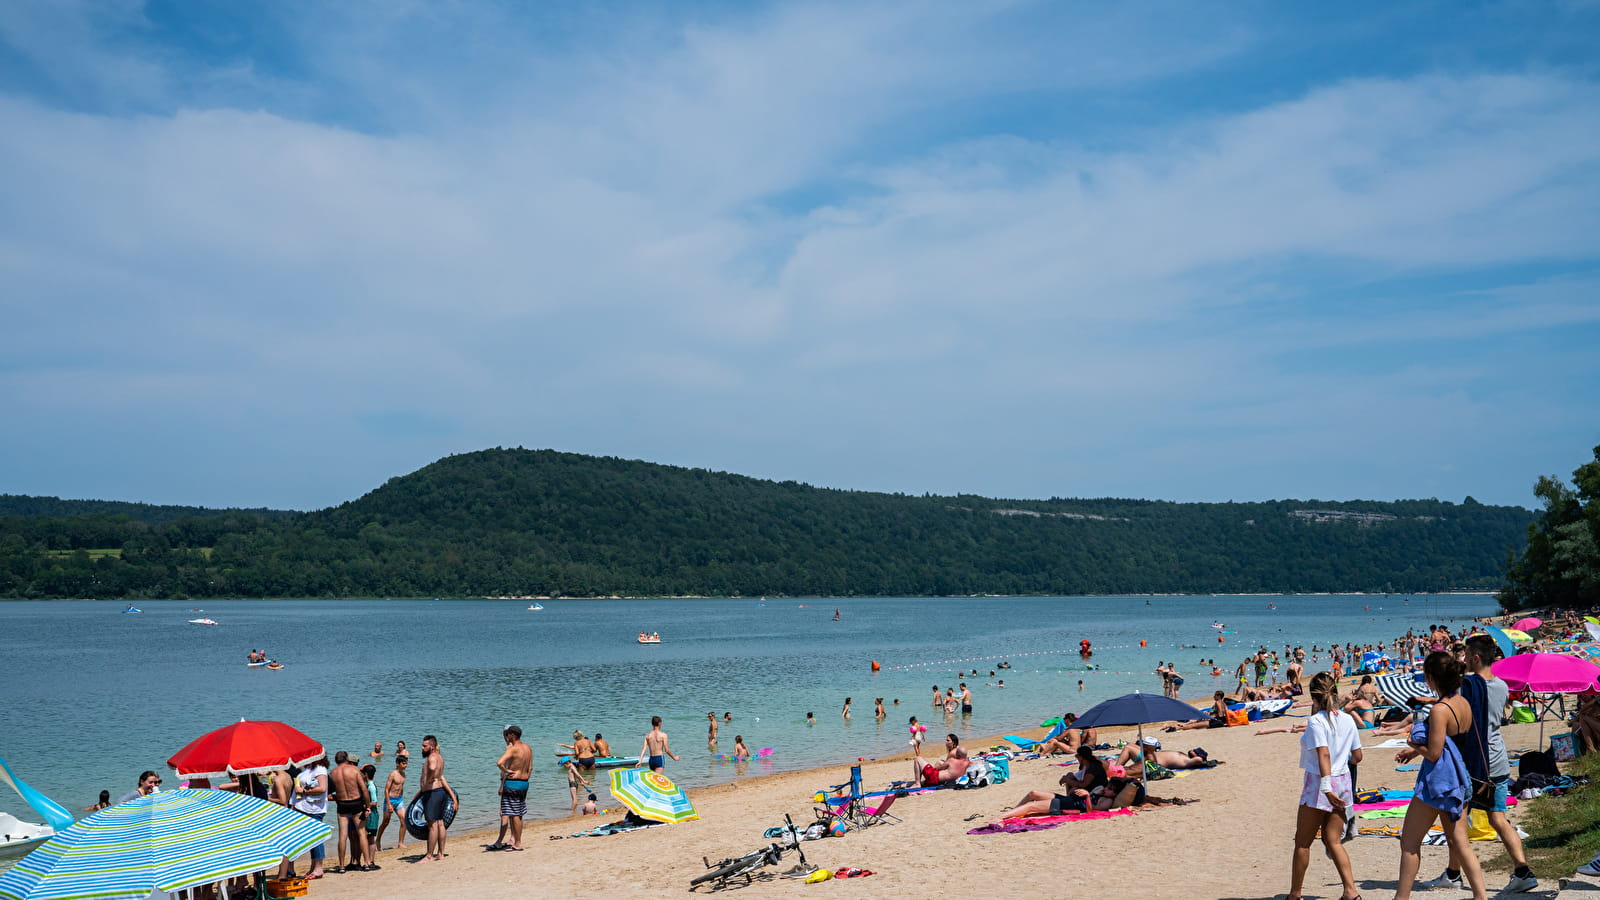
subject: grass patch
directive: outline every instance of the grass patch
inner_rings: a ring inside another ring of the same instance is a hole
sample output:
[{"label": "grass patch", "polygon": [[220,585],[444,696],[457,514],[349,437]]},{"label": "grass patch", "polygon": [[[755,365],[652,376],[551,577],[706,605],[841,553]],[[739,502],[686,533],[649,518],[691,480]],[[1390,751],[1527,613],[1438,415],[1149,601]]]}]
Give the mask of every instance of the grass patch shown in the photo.
[{"label": "grass patch", "polygon": [[[108,557],[121,558],[122,554],[122,548],[108,548],[104,549],[89,549],[85,550],[91,560]],[[78,550],[48,550],[45,555],[56,557],[70,557],[76,554]]]},{"label": "grass patch", "polygon": [[[1523,841],[1530,865],[1544,880],[1570,875],[1577,867],[1600,855],[1600,753],[1589,753],[1563,766],[1563,774],[1574,776],[1587,775],[1591,780],[1591,784],[1580,786],[1561,797],[1544,797],[1528,803],[1528,814],[1519,821],[1529,836]],[[1490,863],[1494,868],[1510,868],[1509,860],[1502,849]]]}]

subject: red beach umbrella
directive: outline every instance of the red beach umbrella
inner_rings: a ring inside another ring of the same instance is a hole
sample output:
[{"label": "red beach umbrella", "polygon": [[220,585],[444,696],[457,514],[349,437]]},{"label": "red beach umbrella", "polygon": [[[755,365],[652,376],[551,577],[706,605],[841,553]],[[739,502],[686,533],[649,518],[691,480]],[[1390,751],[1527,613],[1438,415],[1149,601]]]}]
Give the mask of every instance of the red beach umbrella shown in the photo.
[{"label": "red beach umbrella", "polygon": [[292,765],[302,766],[326,755],[323,746],[295,728],[281,722],[242,720],[206,734],[192,741],[167,761],[180,777],[219,778],[232,775],[261,774]]}]

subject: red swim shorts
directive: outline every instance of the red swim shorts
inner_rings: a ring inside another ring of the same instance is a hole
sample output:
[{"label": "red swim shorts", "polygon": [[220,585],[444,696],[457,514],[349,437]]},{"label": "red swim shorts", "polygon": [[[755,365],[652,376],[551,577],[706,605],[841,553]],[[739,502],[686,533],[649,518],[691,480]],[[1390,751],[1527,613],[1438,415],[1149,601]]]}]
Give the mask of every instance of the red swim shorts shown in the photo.
[{"label": "red swim shorts", "polygon": [[938,768],[931,764],[925,764],[922,770],[923,778],[923,786],[928,787],[934,787],[940,784],[940,774]]}]

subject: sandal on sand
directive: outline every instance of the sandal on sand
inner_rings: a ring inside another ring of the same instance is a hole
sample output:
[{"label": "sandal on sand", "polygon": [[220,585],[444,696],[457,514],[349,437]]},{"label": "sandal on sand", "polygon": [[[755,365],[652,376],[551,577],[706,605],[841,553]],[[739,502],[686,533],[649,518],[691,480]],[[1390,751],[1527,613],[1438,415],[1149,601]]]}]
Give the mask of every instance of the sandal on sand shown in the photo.
[{"label": "sandal on sand", "polygon": [[485,851],[499,851],[507,849],[508,845],[502,842],[497,841],[485,847]]}]

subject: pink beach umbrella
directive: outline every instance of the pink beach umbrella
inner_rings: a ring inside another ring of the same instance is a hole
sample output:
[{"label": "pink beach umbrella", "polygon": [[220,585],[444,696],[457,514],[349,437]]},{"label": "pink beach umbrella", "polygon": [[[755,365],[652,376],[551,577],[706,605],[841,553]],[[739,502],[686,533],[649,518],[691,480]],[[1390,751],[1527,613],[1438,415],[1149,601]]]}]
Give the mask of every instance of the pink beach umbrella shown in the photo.
[{"label": "pink beach umbrella", "polygon": [[1576,693],[1595,688],[1600,682],[1600,666],[1577,657],[1553,653],[1526,653],[1502,659],[1492,664],[1491,668],[1495,675],[1503,680],[1514,690],[1528,690],[1539,693]]},{"label": "pink beach umbrella", "polygon": [[1542,620],[1535,617],[1528,617],[1514,623],[1512,627],[1517,630],[1526,632],[1530,632],[1538,628],[1543,624]]}]

